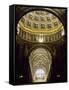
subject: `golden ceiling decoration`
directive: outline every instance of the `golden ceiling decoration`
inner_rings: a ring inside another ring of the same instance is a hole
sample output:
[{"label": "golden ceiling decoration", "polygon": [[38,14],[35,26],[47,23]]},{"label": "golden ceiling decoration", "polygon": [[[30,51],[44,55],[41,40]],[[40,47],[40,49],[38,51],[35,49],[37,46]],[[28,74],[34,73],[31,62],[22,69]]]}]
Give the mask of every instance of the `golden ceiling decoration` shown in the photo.
[{"label": "golden ceiling decoration", "polygon": [[47,11],[39,11],[41,10],[37,11],[38,10],[29,12],[22,17],[19,21],[17,25],[17,34],[23,39],[30,42],[41,42],[46,43],[56,41],[60,39],[64,34],[61,33],[64,32],[64,28],[62,23],[59,19],[58,17],[51,13]]},{"label": "golden ceiling decoration", "polygon": [[52,57],[49,51],[44,49],[45,48],[38,48],[34,50],[33,50],[30,55],[29,58],[29,62],[31,71],[32,77],[33,82],[47,82],[48,77],[50,70],[52,61]]}]

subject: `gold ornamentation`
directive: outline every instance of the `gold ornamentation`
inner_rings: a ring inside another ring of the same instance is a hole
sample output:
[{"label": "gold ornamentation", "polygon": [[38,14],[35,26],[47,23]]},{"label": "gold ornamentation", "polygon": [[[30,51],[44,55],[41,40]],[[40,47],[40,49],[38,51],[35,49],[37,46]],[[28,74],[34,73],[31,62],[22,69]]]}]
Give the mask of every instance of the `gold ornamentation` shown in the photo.
[{"label": "gold ornamentation", "polygon": [[[30,42],[34,42],[38,43],[36,42],[43,43],[48,43],[56,41],[60,39],[64,34],[65,33],[61,33],[64,29],[64,27],[62,23],[59,19],[58,17],[51,13],[47,11],[42,11],[38,10],[40,11],[32,11],[23,16],[19,21],[19,23],[17,25],[17,34],[23,39]],[[41,35],[42,33],[42,37]],[[52,11],[53,13],[53,10]]]}]

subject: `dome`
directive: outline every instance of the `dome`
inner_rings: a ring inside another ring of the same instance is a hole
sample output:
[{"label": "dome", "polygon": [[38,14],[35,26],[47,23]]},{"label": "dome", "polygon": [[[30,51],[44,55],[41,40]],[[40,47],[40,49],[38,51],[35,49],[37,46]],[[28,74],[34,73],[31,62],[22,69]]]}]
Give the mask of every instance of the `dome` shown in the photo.
[{"label": "dome", "polygon": [[19,21],[17,25],[17,33],[19,36],[20,37],[24,40],[31,42],[34,42],[47,43],[59,40],[63,35],[62,33],[64,30],[63,24],[62,23],[56,15],[52,13],[45,10],[46,11],[38,10],[34,10],[36,11],[31,11],[27,13],[23,16],[22,17]]}]

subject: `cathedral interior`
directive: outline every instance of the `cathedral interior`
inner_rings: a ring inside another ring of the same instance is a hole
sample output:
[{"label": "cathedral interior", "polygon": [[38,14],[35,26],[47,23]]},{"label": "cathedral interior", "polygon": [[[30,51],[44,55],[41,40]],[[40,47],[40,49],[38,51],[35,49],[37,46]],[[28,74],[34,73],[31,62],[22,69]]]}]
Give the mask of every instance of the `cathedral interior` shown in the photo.
[{"label": "cathedral interior", "polygon": [[66,82],[67,80],[67,15],[66,17],[67,13],[66,8],[47,7],[32,7],[28,6],[24,7],[22,6],[18,6],[20,7],[16,7],[16,51],[16,63],[15,70],[16,78],[16,83],[19,84],[19,83],[22,84],[45,83],[51,83],[62,82]]}]

